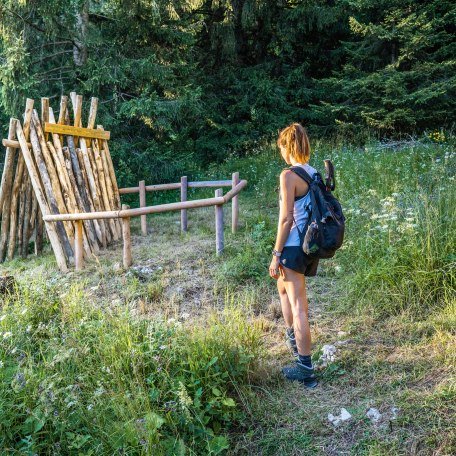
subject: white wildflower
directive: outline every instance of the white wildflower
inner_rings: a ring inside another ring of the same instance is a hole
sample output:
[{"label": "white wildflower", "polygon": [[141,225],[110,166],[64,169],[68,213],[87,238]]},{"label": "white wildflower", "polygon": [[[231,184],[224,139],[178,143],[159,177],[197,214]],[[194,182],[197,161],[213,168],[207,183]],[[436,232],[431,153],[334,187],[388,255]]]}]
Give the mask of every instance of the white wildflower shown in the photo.
[{"label": "white wildflower", "polygon": [[101,396],[102,395],[106,392],[105,388],[102,386],[101,386],[94,391],[94,396],[97,397]]},{"label": "white wildflower", "polygon": [[6,339],[12,336],[12,333],[10,332],[6,332],[3,334],[3,338]]}]

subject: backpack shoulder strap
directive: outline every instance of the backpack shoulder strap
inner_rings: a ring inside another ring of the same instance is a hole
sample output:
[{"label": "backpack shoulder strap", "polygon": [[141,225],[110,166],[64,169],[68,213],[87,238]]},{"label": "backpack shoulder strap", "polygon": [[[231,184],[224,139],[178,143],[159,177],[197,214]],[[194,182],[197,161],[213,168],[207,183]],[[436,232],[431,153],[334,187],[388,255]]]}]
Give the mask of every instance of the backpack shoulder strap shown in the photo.
[{"label": "backpack shoulder strap", "polygon": [[294,172],[298,175],[310,186],[313,180],[312,178],[302,167],[298,166],[291,166],[289,169]]}]

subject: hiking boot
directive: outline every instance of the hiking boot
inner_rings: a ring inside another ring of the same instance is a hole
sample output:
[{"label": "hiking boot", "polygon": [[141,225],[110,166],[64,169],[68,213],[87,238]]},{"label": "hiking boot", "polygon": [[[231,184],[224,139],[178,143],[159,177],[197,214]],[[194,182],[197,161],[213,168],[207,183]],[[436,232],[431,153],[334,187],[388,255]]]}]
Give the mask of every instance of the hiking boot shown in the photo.
[{"label": "hiking boot", "polygon": [[294,365],[286,366],[281,370],[285,378],[291,381],[297,381],[304,384],[305,387],[310,388],[314,388],[319,384],[314,373],[314,368],[306,366],[297,360]]},{"label": "hiking boot", "polygon": [[289,329],[288,327],[286,330],[286,343],[288,347],[291,351],[293,356],[298,359],[298,350],[295,336],[293,328]]}]

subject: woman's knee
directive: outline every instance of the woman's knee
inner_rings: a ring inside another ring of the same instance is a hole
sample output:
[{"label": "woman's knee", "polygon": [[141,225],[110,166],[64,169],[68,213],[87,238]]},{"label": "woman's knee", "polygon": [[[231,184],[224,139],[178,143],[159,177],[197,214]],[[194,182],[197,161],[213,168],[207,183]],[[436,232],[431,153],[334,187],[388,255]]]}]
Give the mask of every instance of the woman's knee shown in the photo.
[{"label": "woman's knee", "polygon": [[285,286],[281,277],[279,277],[277,281],[277,287],[279,294],[284,295],[286,295],[286,290]]}]

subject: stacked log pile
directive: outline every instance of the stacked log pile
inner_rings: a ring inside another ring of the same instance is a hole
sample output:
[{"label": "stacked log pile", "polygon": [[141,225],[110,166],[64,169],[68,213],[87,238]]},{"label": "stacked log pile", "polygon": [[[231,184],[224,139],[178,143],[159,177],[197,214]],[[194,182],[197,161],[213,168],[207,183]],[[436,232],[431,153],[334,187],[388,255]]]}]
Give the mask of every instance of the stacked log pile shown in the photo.
[{"label": "stacked log pile", "polygon": [[[86,127],[83,127],[83,97],[71,92],[72,123],[70,119],[68,96],[61,97],[57,123],[48,98],[41,98],[41,116],[33,107],[33,100],[27,100],[23,123],[16,119],[11,119],[8,138],[3,140],[6,150],[2,180],[0,186],[0,207],[2,218],[0,229],[0,261],[13,258],[16,253],[25,257],[28,253],[30,240],[34,241],[36,254],[41,253],[43,240],[43,222],[42,215],[108,211],[120,209],[120,197],[108,144],[109,132],[105,132],[100,124],[95,129],[98,101],[95,97],[91,99]],[[119,238],[122,234],[119,220],[107,220],[85,220],[82,229],[84,257],[89,257]],[[46,232],[61,270],[65,271],[74,260],[75,225],[72,221],[45,224]]]}]

